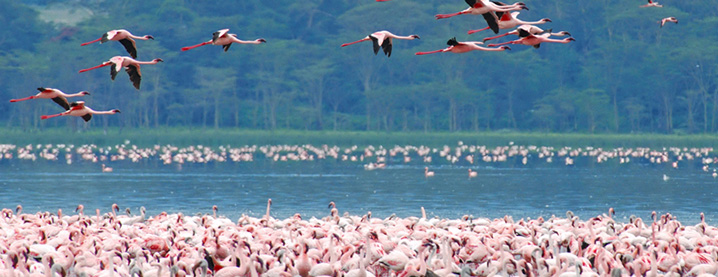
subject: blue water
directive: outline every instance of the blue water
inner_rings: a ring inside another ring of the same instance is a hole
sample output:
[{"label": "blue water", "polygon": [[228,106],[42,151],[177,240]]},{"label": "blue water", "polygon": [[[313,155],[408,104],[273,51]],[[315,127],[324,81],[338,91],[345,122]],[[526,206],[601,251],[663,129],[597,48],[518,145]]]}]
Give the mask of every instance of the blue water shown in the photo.
[{"label": "blue water", "polygon": [[[425,164],[391,165],[382,170],[367,171],[358,163],[332,161],[224,163],[184,165],[181,169],[174,165],[162,165],[155,162],[134,163],[128,162],[113,162],[114,173],[100,173],[100,165],[87,162],[68,165],[56,162],[0,161],[0,208],[13,208],[20,203],[26,212],[48,211],[55,212],[60,208],[67,214],[72,214],[77,204],[84,204],[86,214],[94,214],[95,208],[107,213],[114,202],[123,210],[128,207],[137,215],[139,206],[145,206],[150,216],[162,211],[187,214],[210,213],[212,205],[218,205],[220,214],[235,220],[242,214],[260,216],[264,214],[268,197],[273,200],[271,216],[284,219],[298,212],[305,218],[328,216],[328,203],[333,200],[341,213],[361,215],[370,210],[376,218],[395,214],[402,217],[420,216],[420,207],[425,207],[428,215],[455,219],[464,215],[493,218],[511,215],[514,219],[561,216],[570,210],[583,219],[601,214],[613,207],[619,220],[626,221],[632,214],[648,220],[652,211],[675,214],[685,225],[699,222],[699,212],[705,212],[707,222],[718,223],[718,207],[715,203],[718,181],[709,174],[693,167],[674,169],[668,167],[636,164],[624,165],[581,165],[570,167],[560,164],[540,164],[529,166],[483,164],[475,166],[432,166],[437,176],[425,179],[423,172]],[[478,171],[480,177],[468,179],[467,168]],[[671,178],[664,182],[664,173]]]}]

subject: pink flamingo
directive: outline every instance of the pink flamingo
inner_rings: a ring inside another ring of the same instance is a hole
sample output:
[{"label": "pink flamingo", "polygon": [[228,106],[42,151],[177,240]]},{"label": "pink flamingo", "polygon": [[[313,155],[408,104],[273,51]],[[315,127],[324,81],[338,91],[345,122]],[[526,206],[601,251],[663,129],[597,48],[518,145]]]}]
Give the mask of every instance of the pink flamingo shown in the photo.
[{"label": "pink flamingo", "polygon": [[114,80],[117,74],[121,68],[125,68],[126,72],[127,72],[134,87],[138,90],[140,89],[141,75],[140,69],[140,65],[145,64],[156,64],[163,61],[162,59],[158,58],[151,61],[138,61],[126,56],[113,56],[110,60],[103,63],[97,66],[85,69],[79,70],[80,73],[99,68],[112,65],[111,70],[111,79]]},{"label": "pink flamingo", "polygon": [[388,31],[385,30],[381,31],[377,31],[362,39],[354,42],[345,43],[340,46],[343,47],[365,41],[371,40],[373,43],[373,48],[375,55],[378,53],[380,48],[384,50],[382,51],[389,57],[391,56],[393,41],[392,39],[400,39],[409,40],[420,39],[419,35],[399,36],[394,34]]},{"label": "pink flamingo", "polygon": [[427,177],[433,177],[435,175],[434,171],[429,171],[428,167],[425,167],[425,173],[424,171],[425,177],[429,178]]},{"label": "pink flamingo", "polygon": [[469,178],[473,178],[478,176],[478,173],[477,172],[472,170],[473,169],[468,169],[468,172]]},{"label": "pink flamingo", "polygon": [[663,18],[660,22],[660,27],[662,28],[665,23],[669,22],[678,23],[678,20],[674,17],[665,17],[667,18]]},{"label": "pink flamingo", "polygon": [[223,29],[213,33],[213,36],[211,40],[195,45],[181,48],[182,51],[185,51],[209,44],[222,46],[225,52],[229,49],[232,43],[247,44],[257,44],[266,43],[265,39],[261,38],[251,41],[245,41],[238,39],[236,34],[228,34],[229,29]]},{"label": "pink flamingo", "polygon": [[[496,12],[497,16],[499,17],[498,24],[498,29],[510,29],[520,25],[535,24],[543,24],[547,22],[553,22],[548,18],[544,18],[538,21],[524,21],[517,18],[520,13],[518,12],[510,12],[512,13],[504,12]],[[479,32],[490,29],[490,27],[486,27],[484,28],[475,30],[471,30],[466,33],[471,34]]]},{"label": "pink flamingo", "polygon": [[150,35],[140,36],[136,36],[132,34],[128,31],[123,29],[116,30],[112,30],[104,33],[102,37],[92,41],[80,44],[83,46],[98,42],[104,43],[111,40],[118,41],[123,45],[132,58],[137,58],[137,52],[136,45],[134,39],[145,40],[154,39],[154,37]]},{"label": "pink flamingo", "polygon": [[11,99],[10,102],[16,102],[34,99],[52,99],[53,101],[67,110],[71,109],[70,108],[69,104],[66,98],[71,97],[75,97],[87,95],[90,95],[90,93],[86,91],[81,91],[77,93],[71,94],[66,94],[59,89],[49,88],[45,88],[41,87],[36,89],[40,92],[38,94],[24,98],[18,99]]},{"label": "pink flamingo", "polygon": [[58,114],[50,115],[45,115],[41,116],[42,120],[55,117],[62,116],[75,116],[82,117],[86,122],[90,120],[93,114],[103,115],[106,114],[113,114],[120,113],[120,110],[116,109],[111,110],[107,111],[96,111],[84,105],[84,101],[79,101],[70,103],[70,109],[64,112]]},{"label": "pink flamingo", "polygon": [[531,25],[525,24],[527,25],[521,25],[516,29],[512,31],[499,35],[491,37],[484,38],[483,40],[484,42],[490,40],[510,35],[515,35],[520,36],[519,30],[523,30],[527,32],[522,34],[535,34],[533,35],[540,34],[546,32],[550,33],[552,37],[553,36],[568,36],[572,35],[569,32],[563,31],[555,33],[551,32],[551,30],[545,31],[537,26]]},{"label": "pink flamingo", "polygon": [[647,0],[648,2],[648,4],[643,5],[639,6],[642,8],[649,7],[657,7],[659,8],[664,7],[657,2],[655,2],[651,0]]},{"label": "pink flamingo", "polygon": [[516,40],[511,41],[497,44],[490,44],[487,46],[492,47],[499,46],[507,44],[519,44],[531,46],[535,48],[539,48],[541,43],[547,42],[548,43],[568,43],[576,40],[571,37],[562,39],[553,39],[549,38],[552,34],[547,32],[540,34],[535,35],[527,32],[523,30],[519,29],[519,34],[520,38]]},{"label": "pink flamingo", "polygon": [[489,26],[495,33],[499,33],[498,18],[495,12],[507,12],[524,9],[528,10],[524,3],[519,2],[509,5],[497,1],[479,0],[464,0],[470,7],[462,11],[449,14],[437,14],[435,19],[442,19],[464,14],[472,14],[476,15],[481,14],[484,18]]},{"label": "pink flamingo", "polygon": [[506,46],[495,48],[488,48],[479,46],[478,44],[483,44],[483,42],[477,42],[473,41],[465,42],[458,42],[455,37],[447,41],[447,45],[450,45],[447,48],[433,51],[423,52],[417,52],[416,55],[423,55],[443,52],[460,53],[465,53],[471,51],[477,50],[484,51],[499,51],[510,50],[510,48]]}]

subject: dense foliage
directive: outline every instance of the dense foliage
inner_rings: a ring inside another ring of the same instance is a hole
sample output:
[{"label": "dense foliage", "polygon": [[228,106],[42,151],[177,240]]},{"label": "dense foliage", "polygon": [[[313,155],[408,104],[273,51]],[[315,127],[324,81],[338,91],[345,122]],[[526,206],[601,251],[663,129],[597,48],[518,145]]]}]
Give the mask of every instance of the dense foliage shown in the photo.
[{"label": "dense foliage", "polygon": [[[577,41],[569,44],[547,44],[538,49],[514,44],[512,51],[414,56],[414,52],[442,49],[449,38],[480,41],[489,31],[467,36],[466,31],[486,26],[481,16],[464,15],[436,21],[433,14],[457,12],[467,6],[462,0],[395,0],[381,3],[370,0],[302,0],[282,2],[254,0],[228,1],[162,0],[24,1],[0,0],[0,83],[0,99],[20,98],[36,93],[35,87],[55,87],[69,93],[86,90],[93,94],[83,98],[93,109],[122,109],[122,115],[97,116],[87,124],[76,118],[40,120],[40,115],[62,112],[52,101],[0,102],[0,120],[6,127],[34,130],[67,125],[75,129],[108,127],[133,128],[172,126],[259,129],[411,131],[475,131],[508,129],[526,131],[581,132],[611,132],[712,133],[718,131],[718,8],[712,0],[664,1],[664,8],[638,8],[646,1],[628,0],[572,1],[524,1],[531,10],[521,12],[520,19],[535,20],[547,17],[554,21],[540,27],[569,31]],[[99,64],[116,55],[127,55],[119,42],[79,46],[112,29],[126,29],[137,35],[152,34],[155,41],[137,41],[139,60],[164,59],[162,64],[142,67],[142,91],[136,91],[122,72],[113,83],[105,69],[78,74],[77,70]],[[342,43],[358,40],[374,31],[385,29],[400,35],[419,34],[422,40],[396,40],[391,58],[372,54],[370,42],[339,48]],[[213,31],[227,27],[241,39],[265,38],[269,43],[258,45],[234,45],[227,53],[217,46],[207,46],[180,53],[179,48],[209,40]],[[671,15],[681,22],[659,28],[658,20]]]}]

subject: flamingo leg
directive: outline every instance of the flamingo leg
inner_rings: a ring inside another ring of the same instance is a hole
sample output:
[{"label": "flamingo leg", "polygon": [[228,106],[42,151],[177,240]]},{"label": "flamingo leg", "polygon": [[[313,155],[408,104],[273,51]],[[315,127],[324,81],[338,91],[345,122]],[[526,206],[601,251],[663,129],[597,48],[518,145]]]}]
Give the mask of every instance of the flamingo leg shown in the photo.
[{"label": "flamingo leg", "polygon": [[29,97],[17,99],[12,99],[8,102],[16,102],[28,100],[33,99],[36,97],[34,96],[29,96]]},{"label": "flamingo leg", "polygon": [[438,50],[425,52],[418,52],[414,54],[416,55],[423,55],[437,53],[446,51],[444,50],[446,49],[442,49]]},{"label": "flamingo leg", "polygon": [[490,27],[486,27],[484,28],[475,30],[471,30],[466,33],[471,34],[479,32],[490,29]]},{"label": "flamingo leg", "polygon": [[182,47],[181,50],[182,51],[186,51],[192,49],[212,43],[212,41],[208,41],[195,45],[186,47]]},{"label": "flamingo leg", "polygon": [[515,42],[513,41],[508,41],[510,42],[505,42],[496,44],[492,44],[486,45],[489,47],[494,47],[504,45],[511,44]]},{"label": "flamingo leg", "polygon": [[100,65],[89,68],[83,69],[78,72],[80,73],[85,72],[91,70],[92,70],[106,66],[113,64],[111,63],[102,63],[104,64],[100,64]]},{"label": "flamingo leg", "polygon": [[439,14],[435,15],[436,19],[443,19],[448,18],[459,15],[467,13],[466,11],[462,11],[460,12],[448,14]]},{"label": "flamingo leg", "polygon": [[67,114],[68,113],[64,112],[62,113],[51,115],[43,115],[41,116],[41,120],[47,119],[55,117],[63,116]]},{"label": "flamingo leg", "polygon": [[343,47],[354,44],[369,40],[368,38],[364,38],[364,39],[353,42],[347,43],[342,44],[341,47]]},{"label": "flamingo leg", "polygon": [[491,37],[484,38],[483,41],[493,40],[494,39],[506,36],[510,34],[510,33],[511,32],[507,33]]},{"label": "flamingo leg", "polygon": [[98,42],[102,40],[102,38],[98,38],[98,39],[88,42],[80,44],[82,45],[80,46],[85,46],[90,44]]}]

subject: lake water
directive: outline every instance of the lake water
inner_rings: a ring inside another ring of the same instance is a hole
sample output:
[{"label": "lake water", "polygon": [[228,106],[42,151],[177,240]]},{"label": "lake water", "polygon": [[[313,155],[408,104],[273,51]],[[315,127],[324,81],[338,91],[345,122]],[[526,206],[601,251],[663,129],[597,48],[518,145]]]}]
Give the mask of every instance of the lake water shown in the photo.
[{"label": "lake water", "polygon": [[[186,214],[211,213],[211,205],[218,205],[220,214],[235,220],[242,214],[260,216],[264,214],[268,197],[273,200],[271,216],[284,219],[298,212],[304,217],[323,217],[329,215],[328,202],[335,201],[340,212],[358,215],[371,211],[376,218],[395,214],[401,217],[420,216],[420,208],[424,206],[429,216],[457,218],[463,215],[493,218],[511,215],[514,219],[555,215],[563,217],[569,209],[583,219],[605,213],[612,206],[619,220],[626,222],[631,214],[650,220],[651,211],[676,215],[685,225],[699,223],[699,212],[705,212],[707,222],[715,223],[718,219],[717,191],[718,180],[696,166],[674,169],[665,165],[657,166],[641,164],[619,165],[578,164],[571,167],[560,164],[517,165],[513,164],[493,165],[487,163],[469,167],[452,165],[430,166],[437,176],[424,178],[424,163],[390,165],[384,170],[367,171],[358,163],[333,161],[275,162],[264,160],[248,163],[185,164],[182,168],[150,162],[140,163],[114,162],[114,173],[101,173],[99,164],[86,162],[69,165],[56,162],[4,161],[0,162],[0,207],[14,209],[17,204],[22,204],[25,212],[50,211],[55,213],[59,207],[67,214],[72,214],[77,204],[83,204],[88,215],[98,208],[104,213],[109,211],[111,204],[117,203],[123,210],[128,207],[137,215],[139,206],[145,206],[149,216],[165,211],[171,213],[181,212]],[[467,168],[478,171],[478,177],[469,179]],[[670,178],[664,182],[663,174]]]}]

